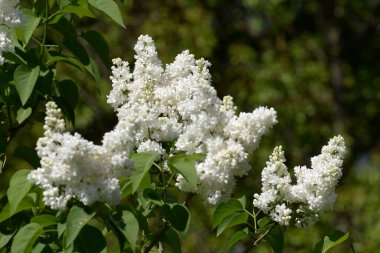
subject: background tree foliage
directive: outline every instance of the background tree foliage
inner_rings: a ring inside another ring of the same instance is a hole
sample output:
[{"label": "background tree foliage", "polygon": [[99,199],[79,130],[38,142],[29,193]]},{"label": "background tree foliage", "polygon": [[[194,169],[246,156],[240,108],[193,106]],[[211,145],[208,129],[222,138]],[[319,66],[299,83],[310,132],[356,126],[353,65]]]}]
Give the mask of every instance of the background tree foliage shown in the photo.
[{"label": "background tree foliage", "polygon": [[[136,1],[124,0],[119,3],[127,29],[119,27],[111,21],[102,23],[90,18],[76,24],[77,33],[90,30],[96,30],[103,34],[110,46],[110,57],[121,57],[133,64],[133,46],[140,34],[149,34],[154,38],[161,59],[168,64],[181,50],[188,49],[198,57],[204,57],[212,63],[211,73],[214,85],[220,97],[228,94],[234,97],[239,110],[246,111],[261,105],[274,107],[278,113],[279,122],[271,133],[263,139],[263,143],[252,159],[254,169],[249,176],[243,179],[240,185],[244,186],[239,194],[252,194],[260,189],[252,189],[253,182],[259,180],[260,172],[274,145],[283,145],[287,153],[288,165],[307,164],[311,156],[318,154],[321,146],[333,135],[342,133],[348,142],[349,153],[345,161],[345,169],[338,193],[336,212],[325,216],[319,224],[309,231],[293,230],[291,238],[286,238],[286,252],[311,252],[310,247],[337,224],[339,229],[350,232],[355,250],[359,252],[375,252],[380,246],[379,198],[380,162],[380,86],[380,0],[320,0],[254,0],[224,1],[210,0],[196,1],[192,0]],[[100,57],[94,56],[103,79],[96,81],[67,65],[58,66],[64,74],[60,78],[70,77],[78,83],[79,100],[75,110],[75,124],[73,128],[87,138],[98,142],[103,134],[114,126],[116,119],[111,109],[104,102],[110,88],[109,75],[109,65],[103,63]],[[211,215],[196,196],[191,200],[192,204],[199,202],[199,207],[190,211],[200,222],[192,224],[183,245],[184,252],[224,252],[224,247],[211,231]],[[15,168],[31,166],[17,158],[19,146],[34,147],[36,140],[41,134],[41,123],[29,120],[26,127],[17,132],[9,144],[5,140],[0,144],[7,158],[4,169],[5,175],[12,175]],[[3,126],[8,125],[5,108],[2,115]],[[257,252],[271,251],[263,248]],[[9,182],[2,175],[2,182]],[[2,184],[2,190],[6,190],[6,185]]]}]

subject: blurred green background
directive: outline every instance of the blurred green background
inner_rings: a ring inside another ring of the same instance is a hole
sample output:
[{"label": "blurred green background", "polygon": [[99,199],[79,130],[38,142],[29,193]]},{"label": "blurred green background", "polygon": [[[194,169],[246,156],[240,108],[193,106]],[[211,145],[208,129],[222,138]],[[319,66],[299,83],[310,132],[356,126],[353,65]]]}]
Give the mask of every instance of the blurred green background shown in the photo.
[{"label": "blurred green background", "polygon": [[[212,63],[211,72],[214,86],[220,96],[232,95],[240,111],[251,111],[259,105],[274,107],[278,114],[279,123],[264,137],[259,149],[252,156],[253,169],[248,177],[239,180],[239,191],[236,196],[244,194],[251,200],[254,193],[259,191],[260,174],[267,158],[276,145],[282,145],[286,153],[288,167],[292,169],[296,165],[310,165],[310,157],[318,154],[330,137],[339,134],[344,135],[349,152],[345,160],[343,177],[338,188],[338,199],[334,213],[329,213],[321,217],[321,222],[307,230],[289,228],[286,232],[284,252],[312,252],[314,245],[327,233],[336,228],[350,233],[355,252],[377,252],[380,248],[380,68],[380,0],[252,0],[226,1],[208,0],[199,1],[191,0],[137,1],[125,0],[119,2],[127,29],[119,27],[106,17],[97,20],[89,19],[81,23],[77,31],[93,29],[102,32],[110,47],[110,55],[128,60],[133,67],[134,46],[140,34],[149,34],[155,40],[159,56],[164,64],[172,62],[177,54],[188,48],[197,58],[204,57]],[[72,128],[94,142],[100,142],[104,132],[111,130],[118,119],[105,101],[111,85],[109,79],[110,69],[98,62],[104,82],[96,85],[89,77],[66,66],[61,67],[61,77],[70,76],[80,84],[80,101],[76,110],[76,125]],[[211,229],[211,212],[199,198],[194,198],[190,204],[196,206],[192,210],[192,223],[189,233],[183,237],[183,252],[228,252],[223,245],[229,234],[216,238]],[[41,133],[42,124],[34,122],[20,131],[7,150],[8,158],[4,172],[9,177],[16,166],[31,167],[17,159],[17,147],[22,146],[34,147],[36,140]],[[341,252],[350,250],[349,245],[345,244],[331,252]],[[253,252],[270,252],[269,248],[264,244]],[[229,252],[243,252],[244,242]]]}]

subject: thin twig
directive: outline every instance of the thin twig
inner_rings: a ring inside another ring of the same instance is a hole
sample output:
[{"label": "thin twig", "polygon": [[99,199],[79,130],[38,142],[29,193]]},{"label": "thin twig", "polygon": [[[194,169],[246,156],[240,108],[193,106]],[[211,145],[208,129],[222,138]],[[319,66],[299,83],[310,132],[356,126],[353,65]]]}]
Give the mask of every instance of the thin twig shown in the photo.
[{"label": "thin twig", "polygon": [[258,236],[256,240],[244,251],[244,253],[248,253],[251,250],[262,240],[270,233],[275,226],[275,225],[274,223],[271,227],[262,234]]}]

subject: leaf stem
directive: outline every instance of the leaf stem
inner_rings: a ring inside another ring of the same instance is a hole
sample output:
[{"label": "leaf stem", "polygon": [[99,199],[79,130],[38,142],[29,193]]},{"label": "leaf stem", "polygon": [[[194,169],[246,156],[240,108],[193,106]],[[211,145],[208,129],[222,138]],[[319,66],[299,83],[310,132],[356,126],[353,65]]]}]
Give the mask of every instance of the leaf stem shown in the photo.
[{"label": "leaf stem", "polygon": [[48,21],[49,17],[48,16],[48,0],[45,0],[45,19],[44,28],[43,37],[40,50],[40,55],[44,54],[43,53],[43,50],[45,46],[47,33]]}]

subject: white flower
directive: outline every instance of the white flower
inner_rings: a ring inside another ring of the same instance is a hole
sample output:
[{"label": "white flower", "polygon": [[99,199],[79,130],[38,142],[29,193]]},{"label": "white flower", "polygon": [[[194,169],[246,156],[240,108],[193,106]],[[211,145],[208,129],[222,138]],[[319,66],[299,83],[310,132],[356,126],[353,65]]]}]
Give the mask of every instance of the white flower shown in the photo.
[{"label": "white flower", "polygon": [[276,205],[274,209],[270,214],[270,215],[273,220],[281,225],[282,225],[286,226],[290,224],[292,210],[289,208],[288,208],[284,203],[280,205]]},{"label": "white flower", "polygon": [[146,152],[154,153],[158,153],[162,155],[163,155],[167,152],[161,147],[163,146],[159,143],[151,140],[147,140],[145,141],[140,143],[137,149],[138,154],[139,153]]},{"label": "white flower", "polygon": [[33,171],[29,174],[28,179],[38,185],[43,189],[44,202],[54,209],[64,209],[68,201],[73,198],[77,198],[85,204],[91,204],[96,201],[104,201],[114,205],[118,204],[120,197],[119,186],[117,178],[124,173],[121,168],[116,167],[112,160],[115,156],[110,156],[109,151],[102,146],[98,146],[84,139],[78,134],[72,135],[64,131],[65,127],[61,112],[54,102],[48,102],[44,128],[45,132],[43,137],[38,140],[37,145],[37,152],[41,160],[41,167]]},{"label": "white flower", "polygon": [[4,58],[2,56],[2,52],[7,51],[13,51],[14,48],[13,47],[12,42],[9,37],[9,33],[7,29],[0,27],[0,65],[3,65],[4,62]]},{"label": "white flower", "polygon": [[3,24],[9,27],[13,27],[18,25],[21,23],[22,19],[22,14],[20,10],[16,9],[16,6],[19,2],[19,0],[0,0],[0,24]]},{"label": "white flower", "polygon": [[[186,50],[177,56],[174,62],[163,68],[158,58],[153,40],[147,36],[140,36],[135,48],[136,54],[135,68],[131,74],[127,63],[115,58],[112,78],[113,88],[108,99],[118,113],[119,121],[128,126],[119,128],[125,132],[127,128],[134,139],[127,143],[133,143],[138,152],[145,151],[158,151],[162,154],[162,144],[166,142],[174,142],[174,148],[171,152],[184,151],[189,154],[198,153],[206,153],[206,159],[196,165],[198,175],[200,182],[198,189],[191,189],[183,177],[177,176],[177,186],[184,191],[195,191],[201,194],[209,202],[215,204],[223,200],[228,199],[235,184],[235,176],[241,176],[246,174],[250,168],[248,164],[248,155],[258,144],[262,135],[277,122],[274,109],[260,108],[251,113],[245,113],[235,116],[236,108],[233,104],[232,97],[226,97],[223,102],[218,98],[215,90],[211,85],[211,78],[208,68],[211,64],[203,59],[196,60],[194,56]],[[119,138],[111,138],[117,147],[127,145],[123,143],[122,133]],[[115,128],[114,132],[118,132],[119,124]]]},{"label": "white flower", "polygon": [[1,52],[8,51],[13,51],[14,47],[10,38],[9,29],[21,24],[23,16],[21,11],[15,8],[19,1],[20,0],[0,0],[0,65],[4,65],[4,59]]},{"label": "white flower", "polygon": [[[265,213],[269,213],[272,218],[277,222],[283,225],[288,225],[291,221],[298,226],[309,226],[317,220],[320,214],[326,211],[332,210],[336,197],[335,188],[342,174],[342,169],[343,157],[346,151],[344,140],[341,136],[337,136],[329,140],[328,145],[324,146],[321,154],[311,159],[311,170],[305,166],[298,166],[294,168],[296,180],[296,184],[291,184],[290,176],[284,163],[285,161],[284,154],[280,147],[275,148],[266,167],[262,170],[262,194],[254,194],[253,205],[261,210]],[[292,212],[293,217],[289,218]],[[286,212],[283,210],[292,210]]]}]

